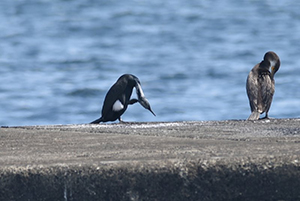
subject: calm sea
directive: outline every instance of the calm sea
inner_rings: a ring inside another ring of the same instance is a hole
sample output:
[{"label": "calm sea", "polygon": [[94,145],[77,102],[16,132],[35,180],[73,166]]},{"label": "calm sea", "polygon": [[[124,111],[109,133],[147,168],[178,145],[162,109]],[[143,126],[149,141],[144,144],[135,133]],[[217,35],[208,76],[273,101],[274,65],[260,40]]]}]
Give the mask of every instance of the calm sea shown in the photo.
[{"label": "calm sea", "polygon": [[276,52],[281,59],[281,67],[275,76],[276,90],[269,115],[274,118],[300,118],[300,1],[290,0],[214,0],[177,0],[171,1],[153,0],[149,1],[141,0],[18,0],[1,0],[0,7],[0,125],[27,125],[87,123],[99,117],[104,97],[110,86],[124,73],[131,73],[140,78],[144,92],[157,116],[153,115],[138,104],[129,107],[123,117],[124,121],[170,121],[246,119],[250,113],[245,87],[246,77],[253,66],[261,61],[265,52],[271,50]]}]

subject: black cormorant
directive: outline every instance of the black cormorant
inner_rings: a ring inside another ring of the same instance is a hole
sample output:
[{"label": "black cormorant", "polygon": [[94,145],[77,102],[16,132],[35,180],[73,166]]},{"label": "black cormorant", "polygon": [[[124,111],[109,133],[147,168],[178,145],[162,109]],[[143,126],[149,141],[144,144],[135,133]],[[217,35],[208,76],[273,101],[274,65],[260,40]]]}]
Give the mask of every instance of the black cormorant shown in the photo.
[{"label": "black cormorant", "polygon": [[[251,114],[247,120],[258,120],[261,114],[265,112],[265,117],[263,118],[268,118],[268,112],[270,108],[273,96],[275,90],[275,86],[274,75],[278,70],[280,66],[280,60],[275,52],[269,51],[264,56],[264,60],[259,63],[253,67],[249,74],[247,78],[247,83],[246,85],[247,93],[251,109]],[[269,70],[271,67],[271,73]]]},{"label": "black cormorant", "polygon": [[[148,109],[155,117],[155,113],[152,110],[149,103],[145,97],[143,92],[141,86],[139,79],[135,76],[131,74],[123,74],[117,81],[109,90],[106,95],[102,109],[102,116],[98,119],[90,123],[92,124],[96,124],[101,122],[114,121],[118,119],[122,123],[121,116],[126,110],[129,105],[138,102],[145,108]],[[136,89],[138,99],[130,99],[134,86]]]}]

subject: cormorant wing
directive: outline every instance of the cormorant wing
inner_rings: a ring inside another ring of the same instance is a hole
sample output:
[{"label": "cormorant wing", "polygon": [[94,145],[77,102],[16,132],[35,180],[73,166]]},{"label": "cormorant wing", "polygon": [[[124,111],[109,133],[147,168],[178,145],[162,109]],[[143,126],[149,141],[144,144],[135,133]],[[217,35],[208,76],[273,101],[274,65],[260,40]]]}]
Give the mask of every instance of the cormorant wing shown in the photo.
[{"label": "cormorant wing", "polygon": [[261,99],[258,100],[261,102],[259,102],[263,107],[264,112],[269,110],[272,100],[275,89],[275,85],[274,80],[271,76],[271,74],[268,70],[264,70],[259,72],[259,78],[258,80],[261,91]]},{"label": "cormorant wing", "polygon": [[247,82],[246,86],[247,94],[249,99],[251,110],[251,112],[256,111],[258,107],[258,99],[259,87],[256,70],[257,69],[259,64],[257,64],[250,72],[247,78]]},{"label": "cormorant wing", "polygon": [[107,116],[105,115],[111,111],[114,104],[117,100],[122,99],[120,100],[122,104],[125,104],[125,100],[123,100],[122,95],[124,92],[126,88],[127,84],[119,83],[121,82],[116,82],[109,90],[106,95],[103,105],[102,110],[102,116]]}]

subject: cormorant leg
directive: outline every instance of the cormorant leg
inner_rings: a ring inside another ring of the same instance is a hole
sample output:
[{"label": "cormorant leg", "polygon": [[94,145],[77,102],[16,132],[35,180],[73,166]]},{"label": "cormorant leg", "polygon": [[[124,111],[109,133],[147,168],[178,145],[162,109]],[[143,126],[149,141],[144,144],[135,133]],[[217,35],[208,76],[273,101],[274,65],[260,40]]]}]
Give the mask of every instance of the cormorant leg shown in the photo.
[{"label": "cormorant leg", "polygon": [[118,117],[119,123],[124,124],[129,123],[127,122],[122,120],[120,116],[119,119]]},{"label": "cormorant leg", "polygon": [[263,119],[269,119],[268,114],[267,112],[265,116],[266,117],[260,118]]},{"label": "cormorant leg", "polygon": [[136,103],[137,102],[139,101],[136,99],[132,99],[130,100],[129,100],[128,104],[131,105]]},{"label": "cormorant leg", "polygon": [[131,122],[125,121],[124,121],[120,118],[122,117],[118,118],[120,124],[133,124]]}]

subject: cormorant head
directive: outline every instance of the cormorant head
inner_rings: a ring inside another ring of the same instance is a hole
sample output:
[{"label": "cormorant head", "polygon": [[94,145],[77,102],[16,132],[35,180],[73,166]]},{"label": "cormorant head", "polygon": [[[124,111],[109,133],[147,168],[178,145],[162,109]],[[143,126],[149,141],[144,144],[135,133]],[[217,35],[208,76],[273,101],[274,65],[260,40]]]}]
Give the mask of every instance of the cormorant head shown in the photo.
[{"label": "cormorant head", "polygon": [[156,116],[154,112],[152,110],[149,103],[145,97],[140,97],[142,98],[138,98],[140,99],[138,100],[141,105],[146,109],[147,109],[155,116]]},{"label": "cormorant head", "polygon": [[264,61],[270,62],[269,63],[269,67],[271,67],[271,74],[273,78],[274,75],[278,70],[280,66],[280,60],[278,56],[275,52],[270,51],[268,52],[264,55]]}]

